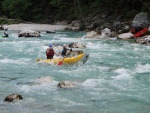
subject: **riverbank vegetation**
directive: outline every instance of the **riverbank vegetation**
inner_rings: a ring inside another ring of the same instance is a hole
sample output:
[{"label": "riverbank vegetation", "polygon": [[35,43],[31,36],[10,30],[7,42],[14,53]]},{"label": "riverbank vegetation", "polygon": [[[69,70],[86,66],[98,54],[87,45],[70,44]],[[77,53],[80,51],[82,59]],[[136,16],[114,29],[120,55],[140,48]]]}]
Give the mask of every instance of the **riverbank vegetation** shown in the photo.
[{"label": "riverbank vegetation", "polygon": [[[134,18],[135,14],[136,14],[142,11],[146,11],[147,12],[149,11],[150,3],[148,0],[101,0],[33,0],[35,1],[27,0],[1,0],[0,3],[0,17],[5,19],[0,19],[0,23],[6,23],[4,22],[11,24],[16,22],[17,24],[19,20],[20,20],[32,22],[45,23],[49,23],[49,24],[53,23],[57,21],[66,21],[69,23],[74,20],[85,20],[85,18],[89,20],[92,18],[95,18],[98,14],[98,16],[101,15],[100,18],[106,18],[107,21],[115,19],[118,17],[129,20]],[[16,21],[12,20],[7,20],[10,19],[16,19]]]}]

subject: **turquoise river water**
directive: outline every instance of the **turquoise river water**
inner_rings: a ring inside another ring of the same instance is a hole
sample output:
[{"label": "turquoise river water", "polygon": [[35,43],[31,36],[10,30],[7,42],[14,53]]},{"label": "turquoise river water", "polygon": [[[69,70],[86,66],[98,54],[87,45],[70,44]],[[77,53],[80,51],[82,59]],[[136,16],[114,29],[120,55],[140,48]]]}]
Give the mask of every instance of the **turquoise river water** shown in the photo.
[{"label": "turquoise river water", "polygon": [[[38,38],[17,38],[17,31],[9,31],[10,38],[6,39],[0,39],[0,113],[150,113],[150,52],[150,46],[141,45],[133,43],[133,41],[113,40],[85,40],[81,37],[86,34],[82,32],[73,31],[75,32],[67,31],[58,31],[54,34],[46,34],[45,32],[41,32],[42,37]],[[84,65],[61,66],[54,66],[46,64],[41,64],[36,62],[36,58],[46,58],[45,53],[46,49],[50,43],[64,44],[64,43],[68,44],[72,42],[78,42],[86,44],[86,49],[83,50],[90,53],[88,61]],[[7,95],[14,94],[13,93],[21,94],[24,99],[13,103],[4,102],[3,101]],[[61,81],[70,81],[76,84],[76,87],[63,89],[57,87],[57,84]],[[45,76],[49,76],[54,80],[51,82],[43,82],[39,84],[34,84],[34,81],[40,77],[44,77]],[[0,36],[3,36],[3,31],[1,31]]]}]

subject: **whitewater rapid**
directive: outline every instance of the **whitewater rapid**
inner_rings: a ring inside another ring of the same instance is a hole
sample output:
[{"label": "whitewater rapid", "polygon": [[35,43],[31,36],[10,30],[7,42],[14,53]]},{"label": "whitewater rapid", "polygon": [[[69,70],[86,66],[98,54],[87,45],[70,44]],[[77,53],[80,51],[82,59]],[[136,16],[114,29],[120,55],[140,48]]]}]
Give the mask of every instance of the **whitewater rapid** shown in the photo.
[{"label": "whitewater rapid", "polygon": [[[84,32],[74,31],[58,31],[54,34],[46,34],[45,32],[41,32],[42,37],[38,38],[17,38],[17,31],[9,31],[10,38],[6,39],[0,41],[0,109],[0,113],[26,113],[24,112],[33,113],[79,113],[140,113],[149,113],[150,92],[149,88],[150,82],[150,65],[149,61],[150,57],[150,46],[136,44],[131,41],[115,40],[85,40],[82,38],[85,34]],[[47,64],[40,64],[36,62],[36,59],[41,58],[46,58],[45,53],[46,49],[50,43],[63,44],[68,44],[72,42],[78,42],[86,44],[86,49],[83,50],[90,53],[89,59],[86,63],[82,65],[64,66],[60,66],[60,67]],[[24,99],[20,101],[11,104],[3,102],[4,99],[7,95],[17,93],[22,95]],[[63,89],[58,88],[57,86],[60,81],[70,81],[76,84],[76,87],[73,88]],[[43,79],[39,79],[39,77],[46,77],[51,77],[52,81],[47,78],[47,80]],[[34,82],[38,79],[40,83]],[[1,30],[0,35],[4,35]]]}]

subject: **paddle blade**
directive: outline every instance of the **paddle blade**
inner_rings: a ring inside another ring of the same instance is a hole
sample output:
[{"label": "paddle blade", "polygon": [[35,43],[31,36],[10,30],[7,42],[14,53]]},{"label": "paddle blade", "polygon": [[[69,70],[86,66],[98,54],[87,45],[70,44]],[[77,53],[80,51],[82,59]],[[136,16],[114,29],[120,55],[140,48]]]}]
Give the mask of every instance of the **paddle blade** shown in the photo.
[{"label": "paddle blade", "polygon": [[61,66],[63,64],[63,60],[66,58],[64,57],[62,61],[61,61],[56,65]]},{"label": "paddle blade", "polygon": [[60,66],[64,63],[61,61],[56,65]]}]

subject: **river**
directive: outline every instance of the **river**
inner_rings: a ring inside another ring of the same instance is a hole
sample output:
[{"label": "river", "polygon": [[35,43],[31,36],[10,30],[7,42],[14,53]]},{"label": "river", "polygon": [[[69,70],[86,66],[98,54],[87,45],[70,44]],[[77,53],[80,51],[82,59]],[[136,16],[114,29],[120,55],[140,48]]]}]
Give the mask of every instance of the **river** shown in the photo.
[{"label": "river", "polygon": [[[0,39],[0,113],[149,113],[150,111],[150,60],[150,46],[141,45],[137,44],[132,41],[116,40],[86,40],[82,38],[85,33],[77,31],[58,31],[54,34],[46,34],[45,32],[41,32],[41,38],[17,38],[17,31],[8,31],[10,37],[7,39]],[[72,42],[80,42],[86,44],[86,49],[83,50],[90,53],[89,59],[86,63],[82,65],[62,66],[57,66],[46,64],[37,63],[36,60],[38,58],[46,58],[45,53],[46,49],[50,43],[64,44],[64,43],[68,44]],[[7,95],[14,94],[12,93],[22,94],[23,100],[12,103],[5,102],[3,101]],[[76,84],[76,87],[63,89],[57,87],[57,84],[61,81],[70,81]],[[43,76],[48,76],[52,78],[52,82],[45,82],[39,84],[35,84],[34,81],[40,77],[45,77]],[[3,31],[1,30],[0,35],[3,35]]]}]

